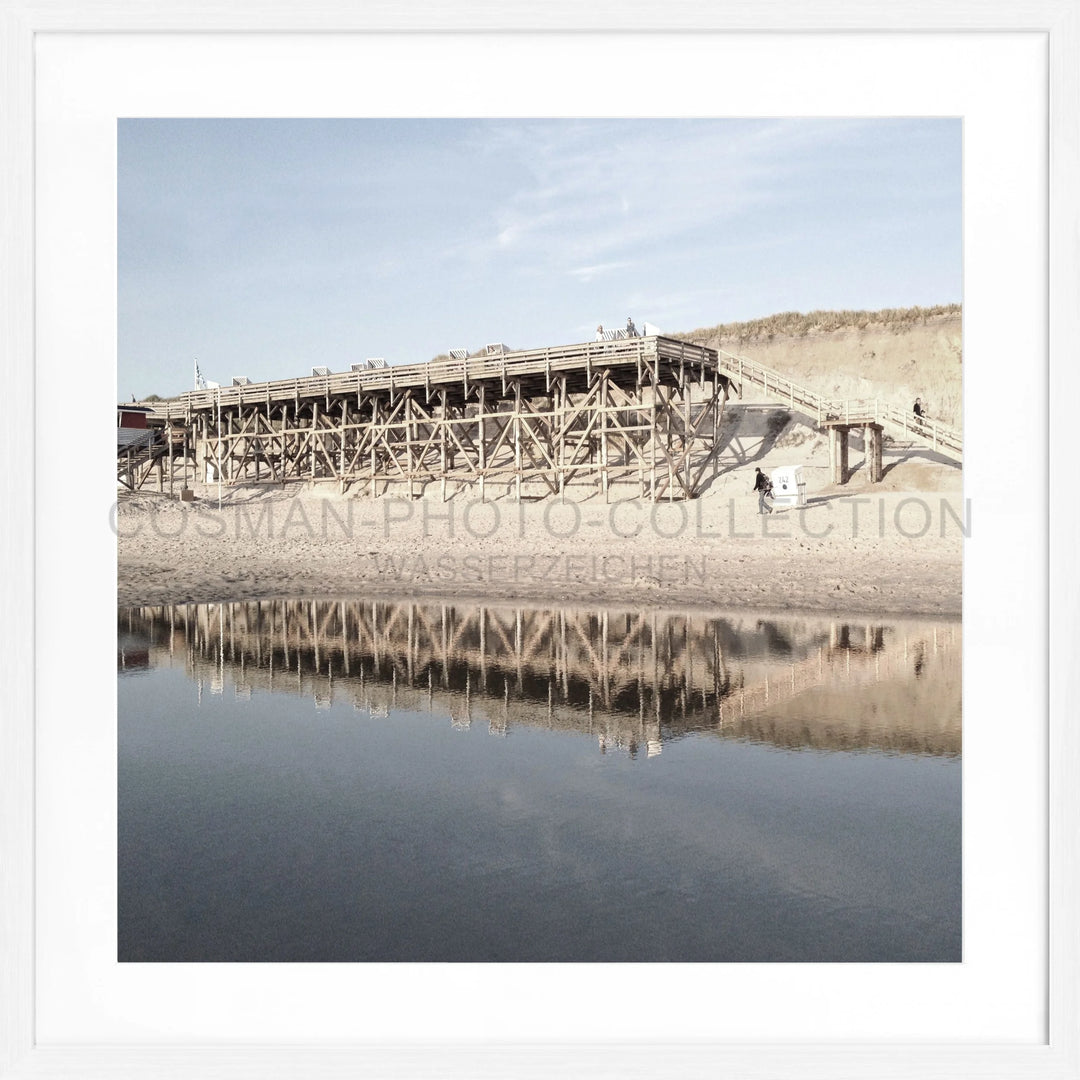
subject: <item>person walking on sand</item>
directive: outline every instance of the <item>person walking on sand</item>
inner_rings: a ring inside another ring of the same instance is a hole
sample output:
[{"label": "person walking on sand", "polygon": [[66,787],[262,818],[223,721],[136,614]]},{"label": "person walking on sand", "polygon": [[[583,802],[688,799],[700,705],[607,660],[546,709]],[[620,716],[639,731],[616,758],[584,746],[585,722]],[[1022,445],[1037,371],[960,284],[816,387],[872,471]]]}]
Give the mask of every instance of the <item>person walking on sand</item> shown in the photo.
[{"label": "person walking on sand", "polygon": [[771,494],[772,487],[771,483],[759,467],[757,468],[754,486],[753,490],[758,493],[759,515],[768,514],[772,514],[772,508],[766,505],[766,496]]}]

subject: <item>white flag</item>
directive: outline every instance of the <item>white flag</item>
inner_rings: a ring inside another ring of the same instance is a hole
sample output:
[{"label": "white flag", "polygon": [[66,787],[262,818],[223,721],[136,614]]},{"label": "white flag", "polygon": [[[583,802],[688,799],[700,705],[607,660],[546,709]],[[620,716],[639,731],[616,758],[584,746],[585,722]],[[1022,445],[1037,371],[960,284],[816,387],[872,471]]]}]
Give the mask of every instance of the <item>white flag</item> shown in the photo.
[{"label": "white flag", "polygon": [[194,359],[195,381],[195,390],[219,389],[219,384],[205,379],[202,374],[196,357]]}]

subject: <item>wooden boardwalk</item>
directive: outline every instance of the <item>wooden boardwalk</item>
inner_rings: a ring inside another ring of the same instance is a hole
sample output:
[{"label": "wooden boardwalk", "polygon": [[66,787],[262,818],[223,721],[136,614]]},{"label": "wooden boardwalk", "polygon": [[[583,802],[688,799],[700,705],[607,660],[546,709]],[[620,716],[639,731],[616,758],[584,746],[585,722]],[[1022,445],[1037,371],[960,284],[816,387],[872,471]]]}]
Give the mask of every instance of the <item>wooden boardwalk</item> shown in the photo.
[{"label": "wooden boardwalk", "polygon": [[562,493],[570,482],[587,483],[607,493],[612,483],[631,479],[649,499],[695,498],[720,450],[718,434],[730,381],[718,365],[715,350],[655,336],[573,345],[195,391],[155,407],[154,417],[192,431],[200,478],[231,484],[253,481],[331,480],[376,495],[391,491],[417,497],[434,483],[444,499],[464,488],[476,489],[481,499],[493,483],[517,497]]},{"label": "wooden boardwalk", "polygon": [[747,386],[830,429],[844,453],[834,452],[843,482],[848,430],[864,428],[878,443],[883,429],[906,436],[959,463],[963,457],[960,434],[934,421],[917,419],[881,401],[831,401],[748,358],[665,337],[652,336],[515,351],[496,350],[487,355],[198,390],[152,405],[152,418],[166,427],[167,452],[117,465],[120,482],[137,490],[156,469],[161,490],[168,470],[170,491],[177,459],[200,480],[225,484],[330,480],[374,496],[390,492],[420,497],[433,485],[443,499],[463,490],[474,490],[482,500],[490,489],[519,498],[564,493],[569,484],[583,484],[607,496],[612,484],[634,484],[643,498],[694,499],[718,468],[725,403]]}]

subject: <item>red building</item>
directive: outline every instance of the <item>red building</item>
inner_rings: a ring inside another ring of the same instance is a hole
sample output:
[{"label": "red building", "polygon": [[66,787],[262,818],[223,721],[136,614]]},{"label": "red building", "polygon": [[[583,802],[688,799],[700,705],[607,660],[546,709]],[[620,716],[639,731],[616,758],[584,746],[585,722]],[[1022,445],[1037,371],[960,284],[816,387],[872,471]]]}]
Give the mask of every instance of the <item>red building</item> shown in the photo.
[{"label": "red building", "polygon": [[147,442],[149,437],[147,418],[152,409],[131,405],[118,405],[118,449],[125,448]]}]

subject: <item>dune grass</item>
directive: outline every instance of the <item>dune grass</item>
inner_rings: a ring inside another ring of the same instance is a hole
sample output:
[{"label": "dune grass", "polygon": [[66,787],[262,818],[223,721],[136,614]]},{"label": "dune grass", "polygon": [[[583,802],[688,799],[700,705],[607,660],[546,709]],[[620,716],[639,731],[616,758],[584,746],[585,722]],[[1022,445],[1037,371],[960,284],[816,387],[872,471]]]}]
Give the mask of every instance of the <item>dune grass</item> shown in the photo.
[{"label": "dune grass", "polygon": [[962,399],[961,305],[951,304],[926,307],[885,309],[878,311],[841,311],[785,312],[754,320],[721,324],[671,336],[751,357],[830,398],[877,398],[908,409],[917,395],[923,399],[929,415],[951,425],[960,426]]},{"label": "dune grass", "polygon": [[705,337],[739,341],[769,338],[777,335],[804,336],[814,332],[831,332],[848,329],[864,330],[873,327],[902,331],[942,316],[960,316],[961,310],[959,303],[927,307],[893,308],[874,311],[855,310],[798,312],[783,312],[748,321],[727,323],[671,336],[699,341]]}]

